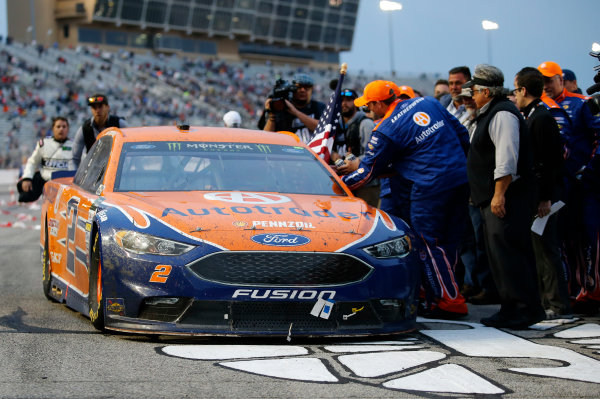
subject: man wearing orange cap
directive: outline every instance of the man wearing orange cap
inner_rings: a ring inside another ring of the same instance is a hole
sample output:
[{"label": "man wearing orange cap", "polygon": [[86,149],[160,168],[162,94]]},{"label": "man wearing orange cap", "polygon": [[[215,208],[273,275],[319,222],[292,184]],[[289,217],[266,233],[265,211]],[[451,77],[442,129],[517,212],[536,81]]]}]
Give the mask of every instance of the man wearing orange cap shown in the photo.
[{"label": "man wearing orange cap", "polygon": [[564,86],[563,71],[557,63],[550,61],[539,64],[538,69],[544,76],[544,92],[566,110],[571,122],[570,131],[565,137],[566,199],[566,207],[561,217],[565,223],[563,227],[565,253],[571,276],[576,276],[570,284],[575,289],[570,293],[576,296],[576,302],[573,309],[576,313],[595,313],[600,305],[600,275],[598,254],[600,250],[600,194],[598,194],[598,182],[589,176],[594,172],[594,165],[598,163],[597,143],[600,136],[600,115],[593,115],[586,102],[589,97],[567,91]]},{"label": "man wearing orange cap", "polygon": [[[456,318],[469,313],[464,299],[460,294],[453,272],[457,257],[457,250],[467,216],[467,205],[468,194],[466,170],[466,152],[468,145],[468,131],[432,97],[420,97],[403,101],[397,98],[396,90],[390,82],[379,80],[370,83],[365,87],[363,96],[355,100],[355,106],[367,106],[380,121],[375,127],[363,158],[355,171],[342,178],[352,191],[365,184],[373,178],[393,171],[410,186],[401,190],[408,193],[405,204],[399,215],[405,219],[422,239],[421,258],[424,262],[423,283],[427,295],[424,316],[442,318]],[[392,195],[396,195],[396,187],[391,185]]]}]

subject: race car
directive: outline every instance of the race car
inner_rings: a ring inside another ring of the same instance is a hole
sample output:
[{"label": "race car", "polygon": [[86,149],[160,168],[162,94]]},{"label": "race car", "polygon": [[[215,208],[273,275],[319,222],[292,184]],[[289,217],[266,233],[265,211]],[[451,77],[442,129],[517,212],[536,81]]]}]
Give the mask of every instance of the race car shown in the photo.
[{"label": "race car", "polygon": [[407,224],[355,198],[334,171],[291,133],[179,125],[166,127],[110,128],[101,133],[75,175],[54,178],[45,185],[41,217],[41,253],[44,295],[88,316],[96,329],[148,334],[235,336],[350,336],[395,334],[413,329],[415,325],[420,270],[415,236]]}]

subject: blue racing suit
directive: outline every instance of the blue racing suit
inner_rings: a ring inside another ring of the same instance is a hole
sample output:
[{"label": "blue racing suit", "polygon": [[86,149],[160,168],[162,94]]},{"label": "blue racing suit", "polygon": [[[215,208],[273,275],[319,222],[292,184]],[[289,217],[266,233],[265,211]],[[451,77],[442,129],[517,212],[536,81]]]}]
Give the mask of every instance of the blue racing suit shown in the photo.
[{"label": "blue racing suit", "polygon": [[432,97],[421,97],[403,101],[397,100],[390,105],[384,118],[376,125],[358,169],[342,179],[353,190],[365,184],[373,178],[387,174],[392,170],[397,175],[390,177],[390,187],[392,194],[402,209],[398,211],[397,216],[404,217],[422,238],[424,244],[420,254],[424,263],[424,286],[429,301],[433,301],[433,306],[445,311],[461,314],[467,314],[467,307],[454,278],[454,269],[457,259],[457,250],[462,238],[467,215],[468,192],[466,168],[466,153],[468,149],[469,139],[467,129]]},{"label": "blue racing suit", "polygon": [[562,142],[564,149],[564,154],[565,158],[569,153],[569,150],[567,146],[567,139],[571,136],[572,132],[572,125],[570,117],[566,110],[563,108],[551,98],[543,93],[541,99],[546,107],[550,112],[553,117],[557,123],[560,133]]},{"label": "blue racing suit", "polygon": [[565,210],[560,216],[562,220],[561,229],[564,233],[563,239],[564,253],[570,272],[570,278],[571,293],[579,301],[586,301],[591,300],[600,301],[600,269],[599,265],[600,241],[600,220],[598,206],[600,202],[597,188],[600,183],[597,179],[598,175],[598,141],[600,137],[600,115],[593,115],[586,102],[589,97],[569,92],[564,89],[562,93],[554,99],[569,115],[571,122],[571,130],[566,136],[566,145],[567,151],[565,155],[566,177],[565,181],[566,185]]}]

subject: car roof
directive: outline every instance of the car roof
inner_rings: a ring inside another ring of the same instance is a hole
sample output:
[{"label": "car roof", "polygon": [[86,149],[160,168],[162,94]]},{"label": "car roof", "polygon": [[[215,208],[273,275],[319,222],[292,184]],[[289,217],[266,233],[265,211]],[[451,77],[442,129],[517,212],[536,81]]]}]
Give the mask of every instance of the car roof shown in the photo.
[{"label": "car roof", "polygon": [[144,127],[112,128],[108,131],[114,131],[121,132],[122,140],[126,142],[155,141],[192,141],[225,142],[264,143],[286,145],[303,145],[295,134],[288,132],[267,132],[259,130],[219,127],[208,127],[190,126],[186,130],[183,126],[171,126]]}]

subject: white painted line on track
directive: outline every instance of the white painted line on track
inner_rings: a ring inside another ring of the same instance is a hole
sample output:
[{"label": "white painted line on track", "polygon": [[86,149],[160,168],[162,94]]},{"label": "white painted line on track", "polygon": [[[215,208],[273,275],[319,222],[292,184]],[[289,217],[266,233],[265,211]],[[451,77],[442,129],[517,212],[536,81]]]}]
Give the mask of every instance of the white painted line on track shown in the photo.
[{"label": "white painted line on track", "polygon": [[422,346],[411,346],[389,345],[376,345],[378,346],[370,345],[337,345],[333,346],[327,346],[323,348],[330,352],[336,353],[359,352],[372,352],[393,351],[397,351],[411,349],[419,349],[424,347]]},{"label": "white painted line on track", "polygon": [[338,360],[347,367],[355,374],[360,377],[376,377],[400,371],[442,359],[446,357],[444,353],[429,351],[412,351],[410,352],[390,352],[352,355],[344,355],[339,357]]},{"label": "white painted line on track", "polygon": [[256,360],[233,362],[226,362],[220,363],[222,366],[252,373],[274,377],[295,380],[318,382],[338,382],[338,380],[334,375],[330,373],[320,359],[314,358],[287,358],[289,359]]},{"label": "white painted line on track", "polygon": [[430,392],[463,393],[466,394],[501,394],[505,391],[463,367],[455,364],[447,364],[405,377],[392,380],[383,383],[384,388],[423,391],[424,386]]},{"label": "white painted line on track", "polygon": [[600,337],[600,325],[591,323],[587,323],[570,329],[564,330],[560,332],[554,334],[555,337],[562,338],[573,338],[596,337]]}]

